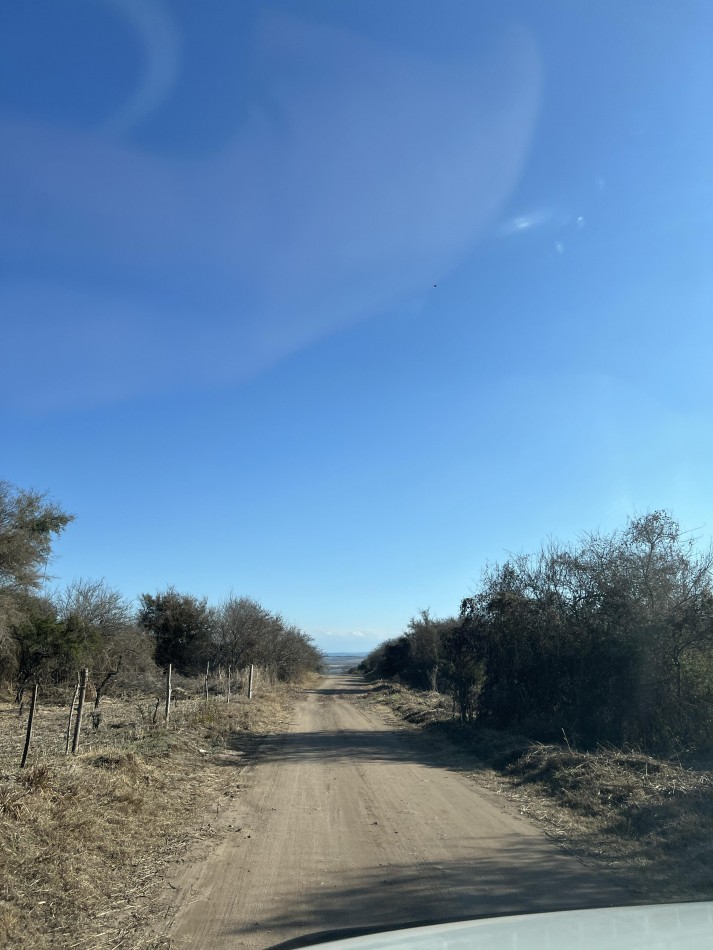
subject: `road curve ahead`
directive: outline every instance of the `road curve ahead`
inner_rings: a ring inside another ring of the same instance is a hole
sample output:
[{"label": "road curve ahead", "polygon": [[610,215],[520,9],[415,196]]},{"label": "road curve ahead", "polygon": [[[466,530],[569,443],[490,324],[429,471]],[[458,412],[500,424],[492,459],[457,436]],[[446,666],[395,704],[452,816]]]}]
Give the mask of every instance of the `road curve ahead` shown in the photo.
[{"label": "road curve ahead", "polygon": [[417,733],[393,725],[356,698],[365,690],[361,677],[344,675],[328,677],[296,704],[293,723],[262,752],[256,765],[240,776],[241,789],[224,833],[207,859],[187,867],[178,883],[178,911],[169,933],[176,945],[199,948],[266,948],[302,935],[339,929],[427,922],[495,913],[560,909],[627,902],[627,897],[614,882],[561,853],[536,827],[501,806],[494,796],[445,766],[435,747]]}]

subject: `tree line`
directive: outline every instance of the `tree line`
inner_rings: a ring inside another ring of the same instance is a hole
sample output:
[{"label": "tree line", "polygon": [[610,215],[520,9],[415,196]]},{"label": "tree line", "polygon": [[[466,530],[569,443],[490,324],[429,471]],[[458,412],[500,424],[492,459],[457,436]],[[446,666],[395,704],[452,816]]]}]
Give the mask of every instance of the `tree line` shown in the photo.
[{"label": "tree line", "polygon": [[664,751],[710,746],[713,736],[713,553],[705,549],[665,510],[628,518],[625,527],[610,534],[586,533],[574,545],[548,541],[536,554],[515,556],[485,568],[476,591],[462,600],[458,615],[436,620],[425,610],[412,619],[403,635],[379,645],[361,664],[365,673],[398,679],[419,689],[436,690],[453,696],[454,711],[463,723],[474,721],[496,728],[515,730],[542,740],[563,739],[586,746],[607,743]]},{"label": "tree line", "polygon": [[220,605],[210,605],[206,599],[170,588],[155,594],[140,594],[138,610],[126,597],[102,580],[77,579],[61,590],[47,591],[47,571],[54,541],[74,519],[43,493],[0,482],[0,681],[14,686],[18,700],[31,683],[61,683],[74,676],[80,666],[91,668],[97,700],[123,675],[153,674],[170,663],[176,672],[189,676],[205,672],[207,666],[232,666],[235,671],[252,663],[279,681],[297,680],[307,672],[321,669],[322,655],[307,634],[250,598],[230,596]]}]

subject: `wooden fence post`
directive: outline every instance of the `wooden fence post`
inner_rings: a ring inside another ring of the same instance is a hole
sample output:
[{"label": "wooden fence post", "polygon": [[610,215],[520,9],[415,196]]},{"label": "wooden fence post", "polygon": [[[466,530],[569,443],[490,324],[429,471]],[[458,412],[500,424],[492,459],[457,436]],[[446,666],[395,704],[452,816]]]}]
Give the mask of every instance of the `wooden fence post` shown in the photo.
[{"label": "wooden fence post", "polygon": [[73,695],[71,701],[67,726],[66,737],[65,756],[69,753],[71,738],[71,729],[75,706],[80,686],[80,676],[78,672]]},{"label": "wooden fence post", "polygon": [[38,685],[35,683],[33,690],[31,702],[28,719],[26,738],[22,757],[20,767],[24,768],[25,766],[32,738],[33,724],[36,706],[38,691]]},{"label": "wooden fence post", "polygon": [[171,696],[172,663],[171,665],[169,662],[167,672],[166,692],[165,701],[165,721],[167,725],[170,718]]},{"label": "wooden fence post", "polygon": [[209,661],[206,666],[205,681],[204,679],[205,702],[207,706],[209,697],[208,685],[209,669]]},{"label": "wooden fence post", "polygon": [[230,704],[231,692],[231,666],[229,663],[227,670],[227,685],[226,702]]},{"label": "wooden fence post", "polygon": [[84,703],[86,691],[89,670],[86,667],[81,669],[80,677],[79,694],[72,747],[72,753],[75,754],[78,752]]},{"label": "wooden fence post", "polygon": [[248,693],[248,699],[252,699],[253,695],[254,668],[254,664],[251,664],[249,670]]}]

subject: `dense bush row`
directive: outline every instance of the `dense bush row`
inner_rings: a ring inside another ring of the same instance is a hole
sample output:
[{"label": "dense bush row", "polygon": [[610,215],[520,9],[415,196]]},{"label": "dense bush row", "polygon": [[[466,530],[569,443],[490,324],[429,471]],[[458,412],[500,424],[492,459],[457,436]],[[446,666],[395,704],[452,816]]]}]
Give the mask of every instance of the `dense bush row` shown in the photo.
[{"label": "dense bush row", "polygon": [[154,673],[171,662],[176,672],[189,675],[204,671],[207,665],[232,665],[235,670],[253,663],[276,679],[288,681],[320,668],[322,656],[306,634],[249,598],[231,597],[219,606],[210,606],[206,600],[170,589],[153,595],[142,594],[138,612],[126,598],[102,581],[76,580],[63,590],[46,593],[47,566],[53,541],[73,519],[39,492],[20,490],[0,481],[0,682],[13,685],[19,697],[32,682],[59,683],[74,675],[79,666],[89,666],[97,697],[123,678]]},{"label": "dense bush row", "polygon": [[710,744],[713,739],[713,558],[710,550],[703,552],[667,512],[659,511],[629,520],[625,528],[609,535],[589,534],[572,546],[550,543],[534,555],[523,555],[486,569],[477,592],[462,601],[458,616],[436,621],[425,611],[411,621],[404,635],[381,645],[364,660],[363,670],[384,677],[397,677],[418,688],[449,692],[463,722],[477,718],[491,726],[517,730],[542,739],[562,738],[588,745],[602,741],[663,751]]}]

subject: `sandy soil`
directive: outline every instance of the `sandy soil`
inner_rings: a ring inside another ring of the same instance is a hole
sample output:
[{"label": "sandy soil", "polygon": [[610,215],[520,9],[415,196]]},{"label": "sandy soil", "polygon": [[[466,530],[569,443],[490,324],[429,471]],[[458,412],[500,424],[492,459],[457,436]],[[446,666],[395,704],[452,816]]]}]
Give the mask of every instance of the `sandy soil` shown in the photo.
[{"label": "sandy soil", "polygon": [[[216,834],[209,854],[194,854],[171,879],[168,934],[176,947],[265,948],[319,932],[471,917],[476,915],[627,903],[627,895],[617,882],[563,854],[544,834],[499,799],[447,767],[437,748],[416,732],[405,730],[354,699],[364,690],[361,678],[343,675],[326,678],[297,703],[288,731],[269,740],[255,764],[234,774],[240,791],[220,815],[220,834]],[[226,768],[235,767],[227,755]]]}]

